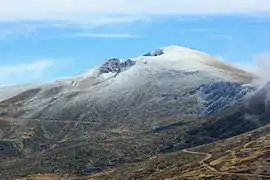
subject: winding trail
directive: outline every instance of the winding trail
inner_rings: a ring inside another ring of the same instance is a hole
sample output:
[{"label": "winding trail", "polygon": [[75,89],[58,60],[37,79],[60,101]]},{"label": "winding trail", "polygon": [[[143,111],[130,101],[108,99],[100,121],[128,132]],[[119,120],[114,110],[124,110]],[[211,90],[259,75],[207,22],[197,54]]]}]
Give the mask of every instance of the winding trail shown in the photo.
[{"label": "winding trail", "polygon": [[221,175],[233,176],[246,177],[250,177],[265,178],[270,179],[270,175],[251,174],[241,173],[237,173],[223,172],[210,165],[207,163],[205,162],[212,158],[212,154],[203,152],[201,152],[191,151],[186,149],[184,150],[183,151],[183,152],[191,154],[203,155],[206,156],[203,160],[200,161],[200,164],[204,165],[203,166],[211,171],[216,174]]}]

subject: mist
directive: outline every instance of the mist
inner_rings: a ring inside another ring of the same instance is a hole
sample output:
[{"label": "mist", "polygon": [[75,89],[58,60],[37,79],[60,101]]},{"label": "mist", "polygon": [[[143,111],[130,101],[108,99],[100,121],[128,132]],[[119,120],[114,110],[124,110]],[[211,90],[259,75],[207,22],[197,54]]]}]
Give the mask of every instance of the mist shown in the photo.
[{"label": "mist", "polygon": [[262,53],[264,54],[260,54],[253,56],[252,61],[248,63],[233,63],[233,65],[253,74],[256,78],[251,82],[251,85],[261,88],[265,86],[269,81],[270,83],[270,53]]},{"label": "mist", "polygon": [[261,55],[256,55],[253,59],[253,73],[258,77],[254,80],[253,84],[259,87],[263,87],[264,86],[269,82],[270,82],[270,54],[259,54]]}]

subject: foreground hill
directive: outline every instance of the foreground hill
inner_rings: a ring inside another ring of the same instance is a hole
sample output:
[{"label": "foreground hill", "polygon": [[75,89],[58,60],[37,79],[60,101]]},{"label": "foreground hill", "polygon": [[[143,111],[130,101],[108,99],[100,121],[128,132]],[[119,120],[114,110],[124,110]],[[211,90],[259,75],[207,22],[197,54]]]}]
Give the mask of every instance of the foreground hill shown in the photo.
[{"label": "foreground hill", "polygon": [[111,168],[104,171],[89,176],[79,177],[72,176],[68,177],[63,175],[43,174],[34,175],[22,179],[35,180],[40,180],[45,179],[49,180],[64,179],[85,179],[89,180],[110,179],[170,179],[174,180],[181,179],[192,179],[196,180],[203,179],[224,180],[239,179],[244,180],[269,179],[270,175],[269,166],[270,168],[270,126],[266,126],[256,130],[228,139],[190,149],[163,154],[159,154],[135,163],[131,163],[115,168]]},{"label": "foreground hill", "polygon": [[228,139],[186,150],[173,152],[174,153],[159,154],[141,162],[129,164],[113,169],[89,176],[88,179],[111,179],[112,177],[115,179],[218,179],[222,180],[227,179],[266,179],[270,179],[270,133],[269,135],[270,126],[266,126],[262,128]]}]

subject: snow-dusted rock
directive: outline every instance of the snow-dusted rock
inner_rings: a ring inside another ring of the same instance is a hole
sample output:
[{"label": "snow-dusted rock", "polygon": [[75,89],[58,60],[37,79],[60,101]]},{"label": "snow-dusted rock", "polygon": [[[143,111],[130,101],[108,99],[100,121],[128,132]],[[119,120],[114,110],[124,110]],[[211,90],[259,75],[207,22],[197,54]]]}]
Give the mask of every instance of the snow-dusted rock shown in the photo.
[{"label": "snow-dusted rock", "polygon": [[[243,82],[251,81],[252,75],[217,59],[210,55],[194,50],[176,46],[163,47],[148,56],[141,56],[127,60],[111,59],[107,60],[102,66],[93,68],[88,70],[76,77],[62,80],[57,84],[43,85],[40,92],[23,106],[21,110],[20,116],[29,118],[74,120],[73,121],[80,120],[103,123],[110,123],[114,121],[115,125],[123,123],[141,123],[146,122],[154,126],[156,119],[169,118],[182,118],[184,117],[196,119],[199,117],[213,114],[242,99],[251,90],[242,86]],[[60,87],[54,91],[50,91],[50,88]]]}]

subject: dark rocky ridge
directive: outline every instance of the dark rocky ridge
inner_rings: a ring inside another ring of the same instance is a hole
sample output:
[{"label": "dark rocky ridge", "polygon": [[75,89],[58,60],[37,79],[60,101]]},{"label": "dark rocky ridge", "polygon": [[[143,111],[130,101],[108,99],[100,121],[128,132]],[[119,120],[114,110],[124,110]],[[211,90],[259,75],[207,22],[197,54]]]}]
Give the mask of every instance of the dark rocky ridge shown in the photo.
[{"label": "dark rocky ridge", "polygon": [[[130,59],[125,60],[121,60],[118,58],[109,58],[111,59],[106,59],[104,64],[99,68],[99,72],[102,74],[103,73],[120,73],[120,72],[128,69],[137,63],[134,61]],[[161,49],[157,49],[157,50],[150,52],[147,53],[142,56],[159,56],[164,54],[163,50]]]},{"label": "dark rocky ridge", "polygon": [[143,55],[146,56],[160,56],[164,54],[163,50],[161,49],[157,49],[157,50],[150,52],[149,52]]},{"label": "dark rocky ridge", "polygon": [[121,60],[117,58],[113,58],[106,60],[106,61],[99,69],[100,73],[118,73],[122,71],[126,70],[136,64],[136,62],[129,59],[127,60]]}]

